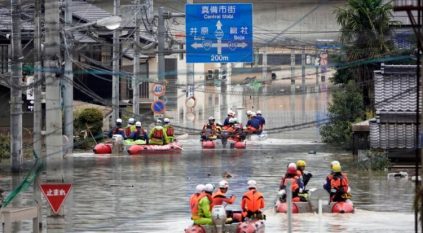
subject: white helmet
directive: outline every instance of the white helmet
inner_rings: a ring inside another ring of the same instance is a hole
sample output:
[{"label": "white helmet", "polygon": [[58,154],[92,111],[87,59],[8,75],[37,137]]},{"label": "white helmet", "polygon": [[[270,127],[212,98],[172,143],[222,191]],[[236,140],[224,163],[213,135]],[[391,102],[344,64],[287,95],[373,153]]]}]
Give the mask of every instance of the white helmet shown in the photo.
[{"label": "white helmet", "polygon": [[297,169],[297,167],[295,163],[289,163],[288,166],[288,168],[292,167],[296,169]]},{"label": "white helmet", "polygon": [[210,192],[213,192],[214,188],[214,186],[212,184],[209,183],[205,185],[204,191],[212,193]]},{"label": "white helmet", "polygon": [[128,123],[132,125],[135,124],[135,119],[133,118],[129,118],[128,121]]},{"label": "white helmet", "polygon": [[156,123],[159,124],[161,124],[163,122],[159,119],[157,119]]},{"label": "white helmet", "polygon": [[196,193],[202,193],[200,192],[204,191],[205,187],[206,186],[202,184],[198,184],[196,187]]},{"label": "white helmet", "polygon": [[256,116],[256,113],[255,112],[251,112],[251,116],[254,117]]},{"label": "white helmet", "polygon": [[261,115],[262,114],[261,110],[258,110],[256,113],[257,115]]},{"label": "white helmet", "polygon": [[248,188],[256,188],[256,181],[254,180],[249,180],[248,183]]},{"label": "white helmet", "polygon": [[234,117],[235,115],[235,113],[234,112],[230,110],[228,113],[228,116],[230,116]]},{"label": "white helmet", "polygon": [[118,118],[117,120],[116,118],[116,123],[122,123],[122,119]]},{"label": "white helmet", "polygon": [[248,110],[246,113],[247,115],[251,115],[252,113],[252,111]]},{"label": "white helmet", "polygon": [[137,121],[135,124],[136,127],[141,127],[142,125],[140,121]]},{"label": "white helmet", "polygon": [[229,186],[228,182],[225,180],[223,180],[219,182],[219,188],[228,188]]},{"label": "white helmet", "polygon": [[208,119],[210,122],[210,120],[214,120],[216,119],[212,116],[211,115]]},{"label": "white helmet", "polygon": [[164,123],[170,123],[170,119],[166,118],[164,118],[163,122],[164,120]]}]

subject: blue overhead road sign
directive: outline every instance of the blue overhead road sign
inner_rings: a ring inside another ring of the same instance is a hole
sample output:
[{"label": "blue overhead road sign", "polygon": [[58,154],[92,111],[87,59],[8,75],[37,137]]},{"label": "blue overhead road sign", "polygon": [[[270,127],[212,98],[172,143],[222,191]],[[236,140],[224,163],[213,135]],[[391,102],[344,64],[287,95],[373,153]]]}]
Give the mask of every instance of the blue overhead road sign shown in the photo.
[{"label": "blue overhead road sign", "polygon": [[239,62],[253,62],[253,36],[252,13],[252,4],[240,4],[230,3],[228,4],[186,4],[186,49],[187,63],[216,63]]}]

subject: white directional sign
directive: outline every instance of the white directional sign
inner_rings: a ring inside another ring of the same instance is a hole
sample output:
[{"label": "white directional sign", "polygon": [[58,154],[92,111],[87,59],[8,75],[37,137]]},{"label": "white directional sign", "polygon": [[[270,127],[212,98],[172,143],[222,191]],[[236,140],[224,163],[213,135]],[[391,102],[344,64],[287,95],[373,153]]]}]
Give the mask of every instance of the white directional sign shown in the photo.
[{"label": "white directional sign", "polygon": [[202,63],[253,62],[253,42],[252,13],[252,4],[237,4],[186,4],[186,39],[187,63]]}]

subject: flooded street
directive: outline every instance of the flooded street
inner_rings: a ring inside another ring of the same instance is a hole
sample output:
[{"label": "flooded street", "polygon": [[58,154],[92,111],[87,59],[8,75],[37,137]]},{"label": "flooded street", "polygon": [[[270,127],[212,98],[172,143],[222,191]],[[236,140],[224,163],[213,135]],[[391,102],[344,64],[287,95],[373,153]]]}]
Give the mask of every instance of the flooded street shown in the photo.
[{"label": "flooded street", "polygon": [[[298,141],[296,146],[292,140],[273,140],[272,145],[253,145],[247,150],[218,150],[202,151],[196,140],[186,140],[182,142],[187,146],[181,154],[171,154],[132,156],[100,156],[87,153],[73,155],[73,191],[71,196],[66,202],[67,232],[181,232],[191,223],[188,198],[198,183],[212,183],[217,185],[225,171],[233,175],[229,180],[230,192],[238,197],[236,201],[230,208],[239,210],[240,198],[246,189],[247,179],[256,179],[259,191],[263,192],[266,202],[266,232],[285,232],[287,228],[286,215],[274,213],[272,209],[278,187],[279,180],[287,163],[299,159],[305,159],[308,164],[308,169],[314,175],[308,187],[320,187],[329,171],[328,166],[334,156],[324,145]],[[385,174],[373,174],[355,171],[345,163],[351,184],[353,200],[357,209],[356,213],[340,215],[334,214],[324,214],[320,217],[316,214],[299,214],[293,216],[293,227],[295,232],[412,232],[414,228],[412,206],[414,186],[410,180],[387,180]],[[311,150],[316,150],[317,154],[307,154]],[[45,214],[47,209],[47,202],[43,204]],[[23,224],[22,229],[29,228],[29,224]]]},{"label": "flooded street", "polygon": [[[386,172],[372,172],[356,170],[352,163],[350,152],[337,151],[320,142],[318,125],[302,129],[273,131],[265,141],[248,142],[246,150],[221,149],[203,150],[196,136],[192,135],[180,141],[184,148],[182,153],[141,155],[137,156],[119,155],[95,155],[91,153],[77,153],[65,157],[64,166],[73,186],[72,191],[65,204],[66,222],[66,232],[153,232],[157,233],[182,232],[191,224],[188,200],[198,183],[210,183],[217,185],[225,173],[231,173],[229,194],[234,194],[237,198],[236,202],[227,208],[235,210],[240,209],[241,196],[247,190],[247,181],[254,178],[257,182],[258,190],[263,193],[266,203],[266,232],[287,232],[286,215],[274,213],[273,207],[278,189],[280,178],[284,173],[287,164],[303,158],[307,163],[306,169],[314,175],[308,188],[321,188],[325,178],[330,171],[329,166],[331,160],[338,159],[349,176],[356,213],[343,215],[331,214],[299,214],[293,216],[293,232],[413,232],[414,228],[413,200],[414,196],[414,183],[408,180],[387,180]],[[261,108],[267,118],[267,129],[299,124],[303,122],[316,121],[326,116],[328,97],[326,92],[302,95],[255,97],[260,99],[254,109]],[[32,203],[32,187],[19,197],[19,202],[28,204]],[[30,221],[15,226],[16,232],[27,232],[30,228]],[[12,183],[11,177],[2,180],[2,186],[9,191]],[[43,197],[43,221],[45,225],[48,205]],[[199,119],[196,124],[200,125],[203,121]]]}]

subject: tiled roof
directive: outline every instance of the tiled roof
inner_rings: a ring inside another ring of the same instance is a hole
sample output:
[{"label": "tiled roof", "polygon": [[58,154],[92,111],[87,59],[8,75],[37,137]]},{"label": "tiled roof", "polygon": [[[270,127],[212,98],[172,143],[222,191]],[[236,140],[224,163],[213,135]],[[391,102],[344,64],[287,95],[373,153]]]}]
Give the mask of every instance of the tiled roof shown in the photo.
[{"label": "tiled roof", "polygon": [[382,70],[378,71],[375,71],[375,105],[377,112],[381,113],[388,112],[415,112],[416,108],[416,100],[417,96],[416,87],[416,65],[382,65]]},{"label": "tiled roof", "polygon": [[386,123],[377,123],[375,119],[374,121],[370,121],[370,147],[376,149],[394,149],[398,148],[402,149],[407,148],[415,148],[415,132],[416,128],[415,124],[404,124],[398,123],[394,124]]},{"label": "tiled roof", "polygon": [[[0,31],[10,31],[11,29],[12,20],[11,15],[10,9],[6,8],[0,8]],[[33,29],[33,22],[31,21],[21,21],[21,26],[22,30],[28,30],[32,31]]]}]

